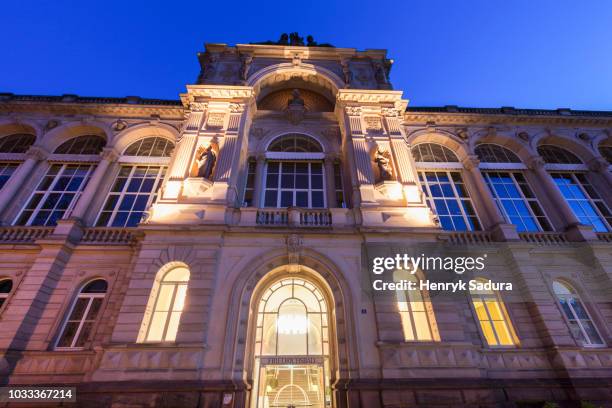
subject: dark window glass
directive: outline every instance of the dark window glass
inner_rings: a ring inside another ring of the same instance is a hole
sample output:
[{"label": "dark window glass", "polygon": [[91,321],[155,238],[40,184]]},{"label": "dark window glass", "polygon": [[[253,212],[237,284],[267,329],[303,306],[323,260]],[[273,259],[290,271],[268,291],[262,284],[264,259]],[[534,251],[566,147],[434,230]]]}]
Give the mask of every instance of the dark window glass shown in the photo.
[{"label": "dark window glass", "polygon": [[85,136],[80,136],[70,139],[59,146],[54,152],[56,154],[99,154],[104,146],[106,145],[106,141],[102,137],[94,135],[83,135]]},{"label": "dark window glass", "polygon": [[29,148],[35,141],[35,136],[30,134],[15,134],[7,136],[0,139],[0,153],[25,153]]}]

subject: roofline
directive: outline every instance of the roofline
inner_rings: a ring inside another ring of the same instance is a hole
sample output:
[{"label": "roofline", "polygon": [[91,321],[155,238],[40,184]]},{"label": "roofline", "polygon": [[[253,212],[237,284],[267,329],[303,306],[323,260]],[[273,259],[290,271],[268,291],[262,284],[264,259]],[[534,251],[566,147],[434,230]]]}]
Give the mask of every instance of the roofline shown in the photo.
[{"label": "roofline", "polygon": [[10,93],[0,93],[0,103],[21,102],[63,103],[78,104],[119,104],[140,105],[163,106],[182,106],[181,100],[166,99],[142,98],[138,96],[114,97],[79,96],[74,94],[54,95],[21,95]]}]

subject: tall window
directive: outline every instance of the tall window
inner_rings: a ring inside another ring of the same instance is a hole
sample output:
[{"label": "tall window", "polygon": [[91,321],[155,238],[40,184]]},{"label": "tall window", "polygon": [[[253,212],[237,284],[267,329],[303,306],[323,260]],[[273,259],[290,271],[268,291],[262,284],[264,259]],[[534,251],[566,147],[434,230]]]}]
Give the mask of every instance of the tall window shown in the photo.
[{"label": "tall window", "polygon": [[[515,337],[512,326],[503,303],[496,292],[492,290],[483,289],[481,290],[476,289],[470,290],[471,300],[477,316],[481,330],[489,346],[510,346],[515,344]],[[483,279],[477,279],[482,283],[487,281]]]},{"label": "tall window", "polygon": [[427,204],[438,218],[443,229],[452,231],[481,230],[481,225],[461,173],[462,166],[457,157],[451,150],[443,146],[431,143],[423,143],[412,147],[412,153],[417,165],[419,179]]},{"label": "tall window", "polygon": [[99,315],[103,301],[107,291],[107,282],[101,279],[97,279],[90,282],[83,287],[77,296],[63,325],[56,343],[56,349],[69,348],[82,348],[90,338],[92,334],[93,327]]},{"label": "tall window", "polygon": [[589,182],[584,173],[573,172],[569,173],[552,172],[551,175],[573,212],[582,224],[593,226],[593,229],[598,232],[606,232],[611,230],[612,222],[612,214],[605,202]]},{"label": "tall window", "polygon": [[13,287],[13,283],[11,279],[3,279],[1,280],[0,281],[0,309],[1,311],[2,307],[6,302],[8,298],[9,297]]},{"label": "tall window", "polygon": [[57,221],[63,217],[65,213],[73,208],[86,185],[95,167],[94,165],[78,164],[52,164],[44,177],[36,188],[30,199],[15,221],[15,225],[53,226],[57,224]]},{"label": "tall window", "polygon": [[334,184],[335,188],[336,202],[339,208],[346,208],[347,204],[345,199],[343,178],[342,167],[339,162],[334,162]]},{"label": "tall window", "polygon": [[603,345],[603,341],[578,295],[573,287],[556,279],[553,283],[553,289],[564,315],[568,322],[572,334],[577,341],[586,346]]},{"label": "tall window", "polygon": [[[404,337],[405,341],[426,341],[439,340],[436,324],[431,303],[423,299],[424,295],[419,289],[414,290],[396,291],[397,305],[401,320]],[[399,281],[404,280],[413,282],[418,288],[418,280],[416,276],[404,270],[397,270],[394,274],[394,280]]]},{"label": "tall window", "polygon": [[[167,165],[162,165],[164,158],[169,157],[174,148],[174,144],[169,140],[159,137],[149,137],[137,141],[130,145],[124,152],[120,160],[124,163],[121,167],[101,210],[96,221],[96,226],[119,227],[135,227],[141,222],[146,211],[156,200],[158,191],[162,184],[167,169]],[[144,164],[140,165],[132,164],[148,160],[143,157],[161,157],[155,160],[157,164]]]},{"label": "tall window", "polygon": [[245,185],[245,190],[243,202],[243,206],[249,207],[254,205],[255,189],[256,165],[256,161],[253,159],[249,159],[248,163],[247,172],[247,177]]},{"label": "tall window", "polygon": [[175,267],[164,274],[157,287],[155,287],[150,296],[149,303],[139,338],[139,342],[171,342],[175,341],[179,325],[181,315],[184,307],[188,283],[190,276],[189,270],[185,267]]},{"label": "tall window", "polygon": [[552,227],[540,204],[525,178],[522,172],[512,172],[484,171],[483,176],[493,195],[495,202],[507,221],[512,224],[515,224],[518,232],[531,231],[551,231]]},{"label": "tall window", "polygon": [[15,134],[7,136],[0,139],[0,153],[25,153],[29,148],[35,141],[35,136],[30,134]]}]

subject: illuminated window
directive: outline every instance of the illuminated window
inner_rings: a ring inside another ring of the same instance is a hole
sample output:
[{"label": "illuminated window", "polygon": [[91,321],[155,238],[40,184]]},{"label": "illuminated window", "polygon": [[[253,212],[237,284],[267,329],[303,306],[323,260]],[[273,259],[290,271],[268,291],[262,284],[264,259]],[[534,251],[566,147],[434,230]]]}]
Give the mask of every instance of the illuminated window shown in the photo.
[{"label": "illuminated window", "polygon": [[158,137],[147,137],[132,144],[122,153],[127,156],[164,157],[170,157],[175,145],[170,141],[164,138]]},{"label": "illuminated window", "polygon": [[557,146],[551,145],[540,145],[537,149],[538,153],[543,159],[546,163],[555,164],[582,164],[582,161],[574,154],[564,149]]},{"label": "illuminated window", "polygon": [[274,140],[269,146],[267,150],[271,152],[298,152],[305,153],[322,152],[323,150],[320,144],[314,139],[308,136],[299,134],[291,134],[282,136]]},{"label": "illuminated window", "polygon": [[475,152],[482,163],[521,163],[521,160],[511,151],[501,146],[494,144],[481,144],[475,147]]},{"label": "illuminated window", "polygon": [[575,215],[582,224],[593,226],[593,229],[598,232],[606,232],[611,230],[612,222],[612,214],[605,202],[589,182],[585,174],[576,172],[565,172],[561,173],[553,172],[551,176]]},{"label": "illuminated window", "polygon": [[437,216],[443,229],[448,230],[464,231],[469,230],[480,230],[481,226],[470,197],[464,183],[460,172],[454,171],[419,171],[418,173],[422,189],[427,200],[428,205]]},{"label": "illuminated window", "polygon": [[108,195],[97,220],[96,226],[129,227],[135,227],[141,220],[146,210],[155,202],[158,191],[161,185],[167,168],[164,166],[121,166],[120,171]]},{"label": "illuminated window", "polygon": [[57,221],[63,217],[65,213],[73,208],[82,192],[87,184],[95,167],[94,165],[74,164],[52,164],[32,195],[29,201],[15,221],[15,225],[53,226],[57,224]]},{"label": "illuminated window", "polygon": [[265,181],[265,194],[264,203],[265,207],[277,207],[277,208],[294,206],[308,208],[321,208],[325,207],[325,203],[323,166],[321,161],[301,161],[297,162],[289,161],[271,161],[267,163]]},{"label": "illuminated window", "polygon": [[4,279],[0,280],[0,311],[2,307],[6,302],[8,298],[9,297],[13,287],[13,283],[11,279]]},{"label": "illuminated window", "polygon": [[102,137],[94,135],[83,135],[85,136],[80,136],[70,139],[59,146],[54,152],[56,154],[84,154],[95,155],[100,153],[107,142]]},{"label": "illuminated window", "polygon": [[516,225],[517,231],[521,232],[528,231],[532,232],[541,231],[551,231],[552,228],[540,204],[524,176],[522,172],[512,172],[484,171],[482,173],[498,207],[504,216],[507,222]]},{"label": "illuminated window", "polygon": [[437,329],[432,307],[431,302],[423,300],[424,295],[418,288],[418,280],[415,276],[404,270],[399,270],[394,273],[394,280],[397,282],[404,280],[412,282],[417,285],[415,290],[396,291],[397,305],[401,320],[404,337],[405,341],[426,341],[439,340]]},{"label": "illuminated window", "polygon": [[19,163],[12,163],[0,162],[0,189],[4,186],[11,176],[16,170],[19,166]]},{"label": "illuminated window", "polygon": [[13,134],[0,139],[0,153],[25,153],[29,148],[35,141],[35,136],[30,134]]},{"label": "illuminated window", "polygon": [[68,317],[64,323],[56,344],[56,349],[67,348],[82,348],[91,336],[93,328],[99,314],[107,289],[107,284],[105,280],[97,279],[86,284],[80,291],[71,307]]},{"label": "illuminated window", "polygon": [[[481,329],[484,336],[489,346],[510,346],[515,344],[513,330],[503,303],[497,294],[492,290],[483,289],[481,290],[475,289],[470,291],[471,298]],[[482,279],[478,279],[479,282],[483,283],[488,281]]]},{"label": "illuminated window", "polygon": [[577,341],[586,346],[597,345],[603,345],[603,341],[575,290],[569,285],[556,279],[553,283],[553,290],[558,300],[564,315],[568,322],[572,334]]},{"label": "illuminated window", "polygon": [[417,145],[413,147],[411,151],[415,161],[418,162],[459,162],[458,158],[451,150],[444,146],[432,143],[423,143]]},{"label": "illuminated window", "polygon": [[182,312],[184,307],[188,282],[190,277],[190,273],[188,269],[184,267],[175,267],[164,274],[160,282],[152,290],[147,309],[139,337],[139,342],[171,342],[175,341]]}]

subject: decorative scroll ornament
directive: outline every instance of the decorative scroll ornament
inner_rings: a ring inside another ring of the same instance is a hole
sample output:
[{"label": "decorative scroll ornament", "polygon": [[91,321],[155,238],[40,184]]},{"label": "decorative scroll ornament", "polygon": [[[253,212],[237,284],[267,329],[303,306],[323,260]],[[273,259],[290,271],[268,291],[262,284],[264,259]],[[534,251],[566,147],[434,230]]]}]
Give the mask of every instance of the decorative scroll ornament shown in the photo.
[{"label": "decorative scroll ornament", "polygon": [[230,105],[230,112],[233,113],[240,113],[244,112],[245,108],[244,104],[241,104],[233,103],[231,104]]},{"label": "decorative scroll ornament", "polygon": [[398,109],[394,108],[387,107],[383,107],[381,110],[382,115],[386,117],[396,117],[400,116],[400,112]]},{"label": "decorative scroll ornament", "polygon": [[347,106],[346,108],[345,106],[345,110],[348,116],[360,116],[361,114],[361,107],[351,106]]},{"label": "decorative scroll ornament", "polygon": [[127,128],[128,127],[128,123],[124,120],[120,119],[116,121],[111,125],[111,126],[114,131],[118,132],[123,130]]}]

